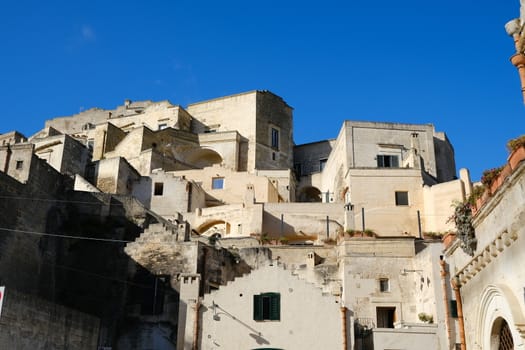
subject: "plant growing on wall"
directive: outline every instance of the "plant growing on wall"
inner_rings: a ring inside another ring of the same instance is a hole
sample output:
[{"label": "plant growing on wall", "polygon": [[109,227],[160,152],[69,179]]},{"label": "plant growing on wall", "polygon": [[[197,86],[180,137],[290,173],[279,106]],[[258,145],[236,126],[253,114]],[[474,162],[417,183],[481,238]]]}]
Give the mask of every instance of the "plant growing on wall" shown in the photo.
[{"label": "plant growing on wall", "polygon": [[433,323],[433,315],[422,312],[418,314],[418,318],[423,322],[428,323]]},{"label": "plant growing on wall", "polygon": [[516,150],[521,147],[525,147],[525,135],[522,135],[514,139],[509,140],[507,144],[507,148],[511,154],[513,152]]},{"label": "plant growing on wall", "polygon": [[471,204],[467,202],[457,202],[453,204],[454,210],[454,214],[449,218],[448,222],[454,222],[456,227],[457,232],[457,236],[461,242],[461,247],[468,255],[473,256],[477,245],[477,240],[475,236],[475,230],[472,223],[472,213]]},{"label": "plant growing on wall", "polygon": [[486,187],[490,187],[493,181],[498,177],[501,172],[503,168],[504,167],[497,167],[499,168],[494,168],[487,170],[484,171],[482,175],[481,180],[482,184],[486,186]]},{"label": "plant growing on wall", "polygon": [[476,203],[477,199],[481,198],[484,193],[486,189],[487,188],[483,185],[476,185],[478,186],[474,186],[470,195],[467,201],[470,205],[474,205]]}]

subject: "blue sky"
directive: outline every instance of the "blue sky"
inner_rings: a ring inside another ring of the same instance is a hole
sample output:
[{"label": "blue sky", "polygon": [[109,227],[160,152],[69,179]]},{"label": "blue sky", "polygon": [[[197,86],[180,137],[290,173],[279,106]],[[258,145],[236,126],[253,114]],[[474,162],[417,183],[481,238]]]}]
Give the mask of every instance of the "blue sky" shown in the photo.
[{"label": "blue sky", "polygon": [[400,1],[326,0],[322,2],[274,0],[259,2],[237,1],[28,1],[4,2],[0,17],[0,94],[2,109],[1,133],[17,129],[28,136],[42,128],[46,119],[73,114],[92,107],[114,108],[128,98],[134,100],[167,100],[183,106],[193,102],[255,89],[269,90],[281,96],[294,108],[295,140],[297,144],[336,137],[344,119],[414,123],[433,123],[438,131],[445,131],[455,147],[457,168],[470,168],[473,179],[479,179],[482,170],[503,164],[507,158],[506,141],[523,133],[524,108],[517,71],[508,61],[514,50],[513,43],[503,30],[506,21],[519,16],[519,0],[488,1],[484,0]]}]

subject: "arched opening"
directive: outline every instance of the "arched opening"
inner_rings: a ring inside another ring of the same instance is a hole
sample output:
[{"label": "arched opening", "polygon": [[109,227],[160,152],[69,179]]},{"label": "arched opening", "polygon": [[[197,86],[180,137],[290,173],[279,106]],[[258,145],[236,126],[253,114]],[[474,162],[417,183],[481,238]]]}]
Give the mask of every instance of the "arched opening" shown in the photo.
[{"label": "arched opening", "polygon": [[187,153],[184,157],[184,162],[193,166],[197,168],[202,168],[211,166],[215,164],[220,164],[223,160],[221,156],[216,151],[209,149],[201,148],[199,149],[193,150]]},{"label": "arched opening", "polygon": [[218,238],[224,237],[226,235],[230,234],[231,227],[229,223],[222,220],[214,220],[205,223],[198,227],[197,231],[200,235],[209,237],[214,236]]},{"label": "arched opening", "polygon": [[494,322],[492,327],[491,336],[491,350],[514,350],[514,343],[509,325],[504,318],[498,317]]},{"label": "arched opening", "polygon": [[318,188],[310,186],[302,188],[299,192],[298,197],[298,202],[322,202],[322,199],[321,192]]}]

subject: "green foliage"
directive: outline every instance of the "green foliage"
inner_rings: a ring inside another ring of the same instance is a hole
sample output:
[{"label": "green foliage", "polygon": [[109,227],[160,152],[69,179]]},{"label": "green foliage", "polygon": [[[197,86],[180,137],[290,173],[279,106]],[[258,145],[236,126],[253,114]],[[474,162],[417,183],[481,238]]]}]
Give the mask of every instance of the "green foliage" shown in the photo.
[{"label": "green foliage", "polygon": [[477,245],[477,240],[475,237],[475,230],[472,223],[472,213],[471,204],[467,202],[456,202],[453,204],[454,208],[454,213],[450,218],[449,216],[448,222],[454,222],[457,232],[457,236],[461,241],[461,247],[467,255],[473,256]]},{"label": "green foliage", "polygon": [[522,135],[518,137],[517,138],[509,140],[507,144],[507,148],[509,151],[511,153],[517,149],[521,147],[525,146],[525,135]]},{"label": "green foliage", "polygon": [[280,237],[279,239],[279,243],[282,244],[288,244],[289,240],[287,237]]},{"label": "green foliage", "polygon": [[418,318],[422,321],[428,323],[433,323],[433,315],[422,312],[418,314]]},{"label": "green foliage", "polygon": [[473,205],[475,204],[477,199],[481,198],[484,193],[486,189],[487,188],[483,185],[477,185],[476,187],[475,185],[467,201],[469,204]]},{"label": "green foliage", "polygon": [[424,232],[423,235],[434,239],[439,239],[443,237],[444,235],[444,233],[442,232]]},{"label": "green foliage", "polygon": [[356,230],[350,229],[345,232],[351,237],[358,236],[376,237],[376,233],[373,230],[369,229],[363,230],[365,231],[360,230]]},{"label": "green foliage", "polygon": [[501,172],[503,168],[503,165],[502,167],[494,168],[486,170],[483,172],[481,180],[482,184],[488,187],[490,187],[494,180],[498,177]]}]

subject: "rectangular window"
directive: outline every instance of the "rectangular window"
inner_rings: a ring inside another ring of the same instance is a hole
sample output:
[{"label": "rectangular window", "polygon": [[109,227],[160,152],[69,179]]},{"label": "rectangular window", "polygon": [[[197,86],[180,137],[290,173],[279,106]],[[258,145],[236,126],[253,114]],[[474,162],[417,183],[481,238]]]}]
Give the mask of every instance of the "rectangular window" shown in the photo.
[{"label": "rectangular window", "polygon": [[394,328],[395,316],[395,307],[378,307],[376,308],[377,316],[377,327],[380,328]]},{"label": "rectangular window", "polygon": [[157,196],[162,196],[163,194],[163,183],[157,182],[155,183],[154,184],[154,195]]},{"label": "rectangular window", "polygon": [[458,318],[457,305],[457,301],[455,300],[450,300],[450,314],[452,318]]},{"label": "rectangular window", "polygon": [[216,178],[212,178],[212,189],[223,189],[224,187],[224,178],[222,177],[214,177]]},{"label": "rectangular window", "polygon": [[272,127],[271,130],[271,147],[278,150],[279,148],[279,130],[275,128]]},{"label": "rectangular window", "polygon": [[254,295],[253,298],[253,316],[254,320],[259,321],[264,321],[268,320],[273,321],[280,321],[280,293],[262,293],[264,294]]},{"label": "rectangular window", "polygon": [[168,127],[167,123],[162,123],[158,124],[158,130],[162,130]]},{"label": "rectangular window", "polygon": [[394,155],[377,155],[377,166],[380,168],[398,168],[399,166],[399,161],[398,156]]},{"label": "rectangular window", "polygon": [[294,169],[296,177],[298,178],[302,176],[302,164],[300,163],[295,163],[294,165]]},{"label": "rectangular window", "polygon": [[379,288],[380,292],[388,292],[390,291],[390,287],[389,280],[388,278],[382,278],[380,279],[379,280]]},{"label": "rectangular window", "polygon": [[319,164],[320,171],[324,171],[323,170],[327,162],[327,159],[320,159]]},{"label": "rectangular window", "polygon": [[396,206],[408,206],[409,204],[408,196],[408,192],[406,191],[396,191],[395,194],[395,200]]},{"label": "rectangular window", "polygon": [[23,167],[23,161],[19,160],[17,161],[16,162],[16,170],[21,170]]}]

